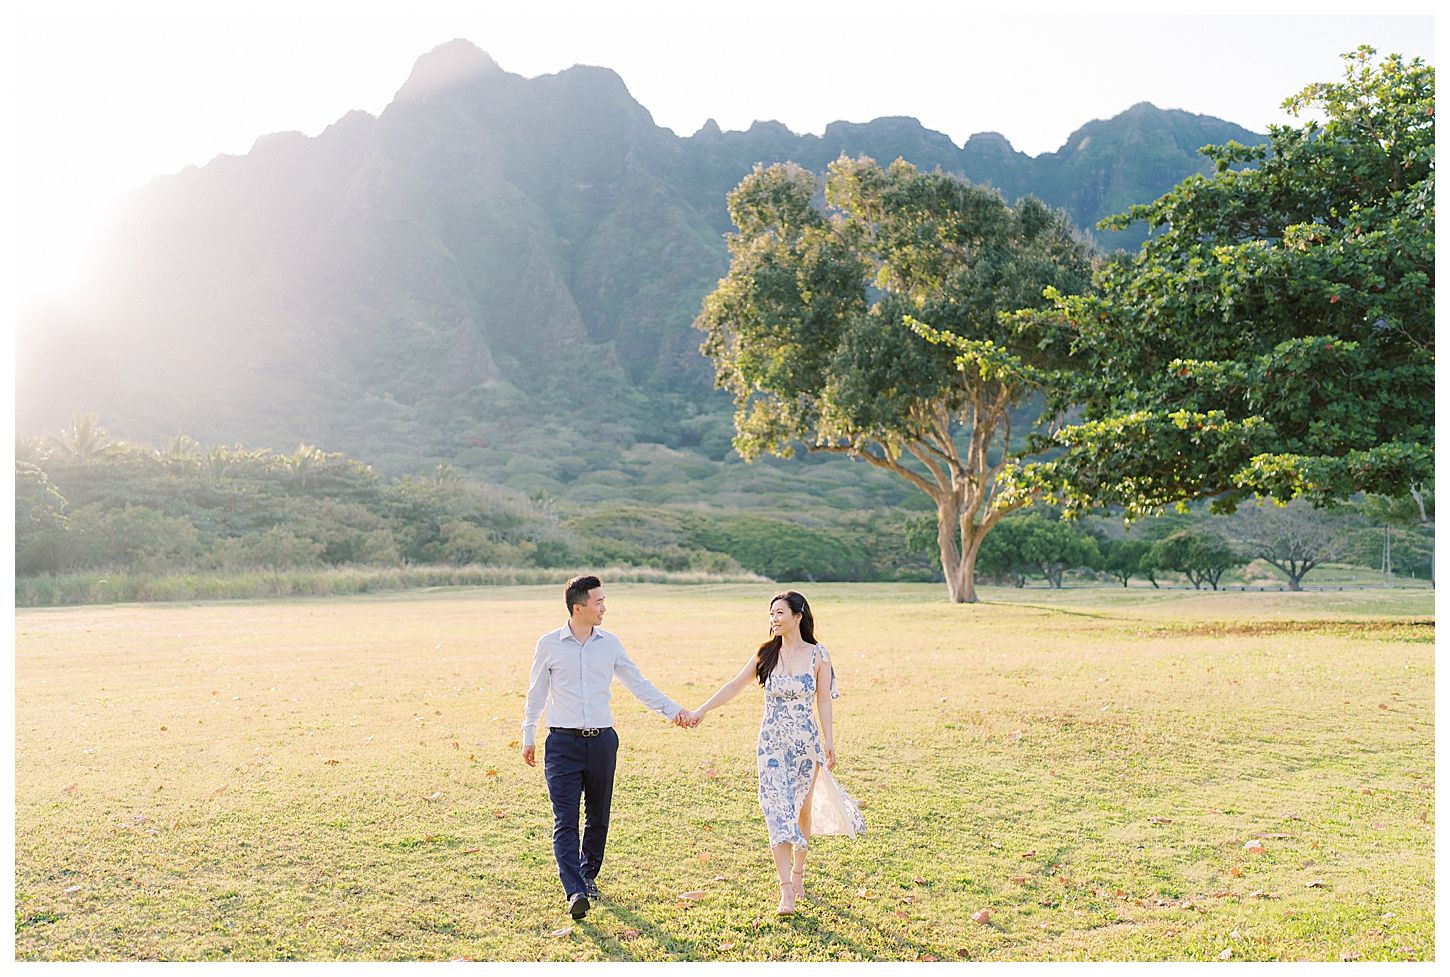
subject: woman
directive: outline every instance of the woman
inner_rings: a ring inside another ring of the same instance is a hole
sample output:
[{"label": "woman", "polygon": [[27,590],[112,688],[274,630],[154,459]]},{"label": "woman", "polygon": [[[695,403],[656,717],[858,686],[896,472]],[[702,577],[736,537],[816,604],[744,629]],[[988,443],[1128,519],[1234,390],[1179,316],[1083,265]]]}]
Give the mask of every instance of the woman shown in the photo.
[{"label": "woman", "polygon": [[[770,603],[770,637],[732,680],[687,718],[693,726],[710,710],[728,702],[754,678],[764,687],[765,705],[757,747],[759,796],[779,877],[781,897],[777,913],[785,917],[794,913],[796,899],[805,896],[803,881],[809,838],[814,834],[845,834],[853,836],[866,830],[861,814],[830,773],[836,768],[831,700],[838,697],[833,667],[824,648],[815,641],[813,615],[805,598],[792,590],[775,596]],[[820,714],[819,730],[810,705],[813,696]]]}]

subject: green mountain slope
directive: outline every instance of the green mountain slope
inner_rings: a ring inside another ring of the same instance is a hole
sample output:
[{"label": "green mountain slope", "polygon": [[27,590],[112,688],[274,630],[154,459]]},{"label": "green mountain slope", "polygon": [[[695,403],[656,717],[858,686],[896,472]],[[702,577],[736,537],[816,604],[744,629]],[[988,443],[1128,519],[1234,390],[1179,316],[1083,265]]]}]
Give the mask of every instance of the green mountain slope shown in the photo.
[{"label": "green mountain slope", "polygon": [[[794,134],[777,122],[725,133],[712,123],[685,139],[657,126],[613,71],[584,65],[530,80],[507,72],[467,41],[452,41],[421,57],[410,77],[380,116],[351,112],[315,138],[284,132],[260,138],[250,152],[154,179],[132,197],[87,312],[23,322],[18,342],[18,424],[29,431],[52,426],[77,409],[97,411],[113,433],[149,441],[180,430],[206,441],[289,448],[301,440],[368,460],[390,475],[448,461],[477,475],[519,487],[640,498],[649,481],[629,459],[639,442],[689,450],[707,470],[691,479],[728,477],[729,405],[716,390],[691,323],[704,296],[727,269],[725,195],[755,163],[790,159],[820,170],[842,153],[944,168],[999,188],[1011,200],[1029,191],[1070,210],[1083,227],[1130,204],[1151,199],[1206,163],[1195,148],[1209,142],[1260,138],[1228,122],[1139,104],[1120,116],[1086,125],[1057,153],[1027,158],[998,134],[975,134],[964,147],[906,117],[830,125],[822,136]],[[864,473],[833,487],[868,505],[900,501],[906,493]],[[853,472],[865,468],[834,459],[811,470]]]}]

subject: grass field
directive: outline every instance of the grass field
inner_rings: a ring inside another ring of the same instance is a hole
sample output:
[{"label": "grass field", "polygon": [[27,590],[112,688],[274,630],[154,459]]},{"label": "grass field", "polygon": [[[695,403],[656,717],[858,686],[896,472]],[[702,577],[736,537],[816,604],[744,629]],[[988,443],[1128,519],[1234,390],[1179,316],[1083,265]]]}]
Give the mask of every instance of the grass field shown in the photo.
[{"label": "grass field", "polygon": [[[16,629],[16,952],[19,959],[915,960],[920,959],[1434,959],[1433,594],[1425,590],[1242,594],[1097,590],[1034,592],[985,589],[983,605],[949,606],[936,586],[816,585],[805,587],[839,671],[838,779],[863,804],[868,836],[819,839],[814,845],[798,917],[776,921],[774,879],[754,787],[759,691],[743,695],[692,732],[669,726],[616,687],[615,710],[622,743],[602,906],[570,930],[557,884],[542,771],[521,765],[515,743],[533,638],[563,621],[557,587],[414,591],[390,596],[18,609]],[[736,670],[762,635],[770,584],[679,587],[611,584],[608,626],[665,692],[693,707]]]}]

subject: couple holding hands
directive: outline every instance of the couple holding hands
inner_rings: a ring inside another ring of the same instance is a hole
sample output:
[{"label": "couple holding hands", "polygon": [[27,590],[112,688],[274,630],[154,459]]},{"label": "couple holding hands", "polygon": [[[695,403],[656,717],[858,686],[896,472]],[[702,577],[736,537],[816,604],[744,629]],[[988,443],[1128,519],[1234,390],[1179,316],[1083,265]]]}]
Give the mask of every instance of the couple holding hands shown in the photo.
[{"label": "couple holding hands", "polygon": [[[780,882],[779,915],[793,915],[796,899],[804,896],[803,880],[807,849],[811,835],[864,833],[865,825],[858,808],[830,774],[837,764],[833,743],[832,700],[838,696],[833,666],[823,647],[815,642],[813,614],[805,598],[792,590],[776,595],[770,602],[770,639],[760,646],[738,674],[695,711],[682,708],[645,679],[616,636],[601,629],[606,600],[599,578],[587,575],[569,580],[564,591],[569,622],[538,639],[530,673],[523,726],[523,761],[533,767],[536,762],[536,729],[546,708],[550,724],[544,755],[545,778],[554,814],[553,848],[571,916],[580,920],[600,897],[596,879],[602,864],[608,829],[618,743],[609,704],[614,677],[647,707],[690,729],[698,726],[708,711],[728,702],[753,680],[763,686],[765,705],[757,746],[759,797]],[[584,831],[579,830],[581,796],[584,809]]]}]

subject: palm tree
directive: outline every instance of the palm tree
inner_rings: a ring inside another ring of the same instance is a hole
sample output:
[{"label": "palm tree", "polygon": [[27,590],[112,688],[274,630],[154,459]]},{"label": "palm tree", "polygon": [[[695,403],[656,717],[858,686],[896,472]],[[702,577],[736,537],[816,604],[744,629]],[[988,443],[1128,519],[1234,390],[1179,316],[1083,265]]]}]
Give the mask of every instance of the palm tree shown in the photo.
[{"label": "palm tree", "polygon": [[86,463],[105,451],[111,444],[106,429],[100,426],[98,417],[93,411],[83,414],[78,411],[73,414],[69,427],[62,427],[57,434],[50,436],[50,443],[58,448],[70,460]]},{"label": "palm tree", "polygon": [[27,434],[17,431],[15,438],[15,460],[36,465],[40,465],[49,454],[45,438],[39,435]]},{"label": "palm tree", "polygon": [[201,456],[203,448],[200,444],[185,434],[179,434],[173,439],[163,437],[161,449],[156,454],[164,460],[182,461],[195,459]]}]

